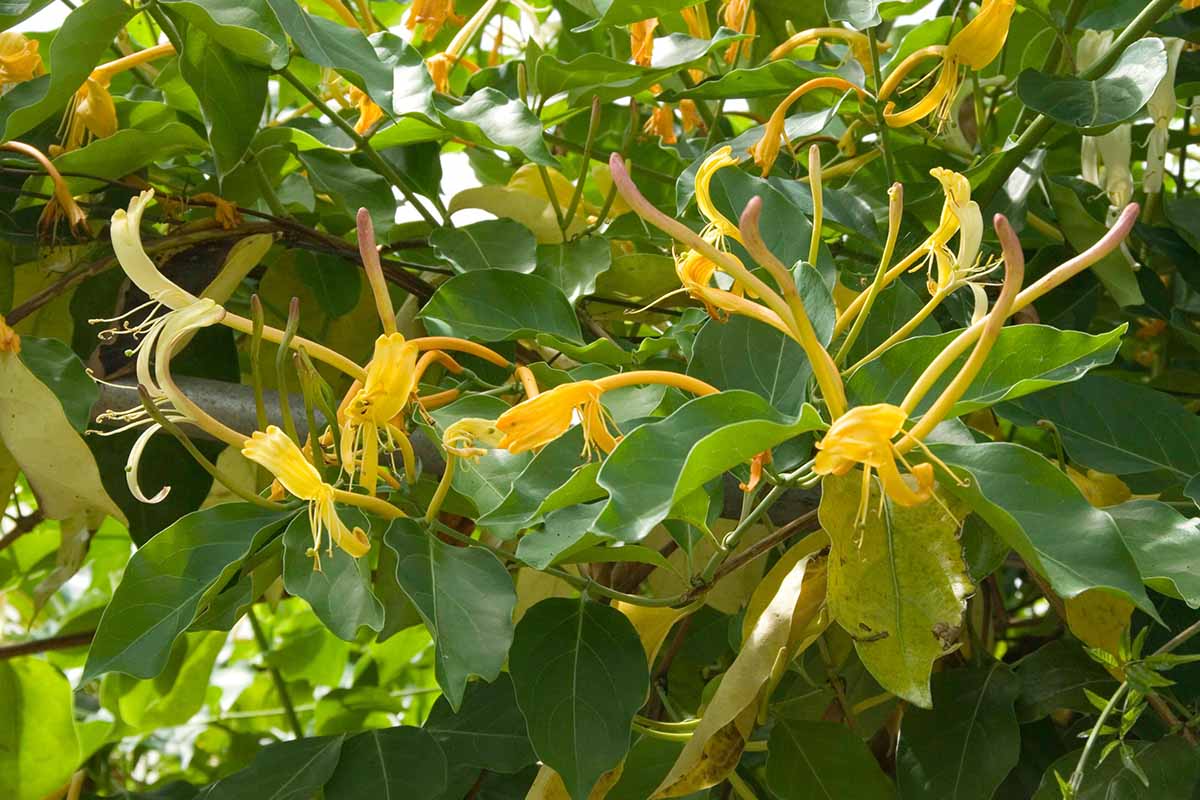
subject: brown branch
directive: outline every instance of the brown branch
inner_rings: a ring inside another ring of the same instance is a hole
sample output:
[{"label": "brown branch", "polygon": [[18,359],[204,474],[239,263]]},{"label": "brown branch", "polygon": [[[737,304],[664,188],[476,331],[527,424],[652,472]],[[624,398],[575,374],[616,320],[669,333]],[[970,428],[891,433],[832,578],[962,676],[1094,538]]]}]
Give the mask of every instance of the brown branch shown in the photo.
[{"label": "brown branch", "polygon": [[44,518],[44,514],[39,508],[27,515],[17,519],[12,530],[0,538],[0,552],[13,544],[17,539],[34,529]]},{"label": "brown branch", "polygon": [[88,645],[92,640],[96,632],[95,629],[78,633],[40,639],[8,645],[0,645],[0,661],[21,656]]}]

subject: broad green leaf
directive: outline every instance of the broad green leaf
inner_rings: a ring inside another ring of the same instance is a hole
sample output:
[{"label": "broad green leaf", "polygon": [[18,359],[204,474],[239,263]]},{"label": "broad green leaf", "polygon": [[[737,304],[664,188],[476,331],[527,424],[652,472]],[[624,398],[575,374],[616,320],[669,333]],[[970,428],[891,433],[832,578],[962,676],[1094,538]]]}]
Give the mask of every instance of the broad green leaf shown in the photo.
[{"label": "broad green leaf", "polygon": [[784,718],[777,720],[771,730],[766,769],[767,784],[779,798],[811,797],[815,800],[839,800],[844,797],[859,800],[891,800],[895,793],[892,786],[862,739],[843,724],[823,721],[803,721]]},{"label": "broad green leaf", "polygon": [[203,600],[221,587],[233,574],[242,560],[289,516],[247,504],[224,504],[185,516],[153,538],[134,553],[102,617],[89,653],[83,679],[87,680],[107,672],[120,672],[139,678],[155,678],[167,664],[173,643],[195,618]]},{"label": "broad green leaf", "polygon": [[[291,594],[305,600],[330,631],[346,641],[354,641],[361,627],[366,627],[377,632],[383,628],[385,608],[371,589],[370,557],[354,558],[334,546],[331,552],[326,549],[326,540],[319,544],[321,571],[314,569],[314,559],[306,552],[315,546],[308,514],[298,514],[292,519],[283,535],[283,579],[285,589]],[[370,524],[365,516],[355,510],[344,509],[339,512],[347,526],[369,529]]]},{"label": "broad green leaf", "polygon": [[357,306],[363,288],[362,271],[358,266],[332,254],[306,251],[299,251],[294,253],[296,271],[301,280],[307,285],[327,315],[333,319],[349,313]]},{"label": "broad green leaf", "polygon": [[1068,709],[1088,713],[1095,711],[1086,698],[1084,689],[1107,697],[1117,686],[1116,680],[1086,653],[1082,645],[1055,639],[1015,664],[1015,671],[1022,684],[1016,703],[1017,717],[1022,724],[1042,719],[1059,709]]},{"label": "broad green leaf", "polygon": [[519,541],[516,554],[522,562],[536,569],[544,569],[552,564],[570,562],[573,557],[604,542],[603,538],[589,533],[603,504],[597,503],[586,503],[561,508],[548,513],[540,530],[528,531]]},{"label": "broad green leaf", "polygon": [[202,708],[217,658],[227,638],[226,631],[187,634],[175,640],[166,669],[153,680],[140,680],[117,672],[104,675],[100,691],[102,704],[113,713],[121,724],[119,731],[127,735],[186,723]]},{"label": "broad green leaf", "polygon": [[962,487],[947,479],[941,479],[938,488],[961,498],[1019,553],[1029,566],[1044,576],[1059,595],[1068,599],[1092,588],[1106,588],[1125,596],[1153,617],[1157,615],[1143,587],[1137,566],[1111,516],[1091,506],[1065,474],[1036,452],[1010,443],[986,443],[974,445],[933,445],[933,452],[951,466],[957,468],[966,485]]},{"label": "broad green leaf", "polygon": [[202,30],[215,43],[251,63],[273,69],[279,69],[287,65],[289,58],[288,44],[282,28],[266,0],[166,0],[166,7],[188,21],[192,27]]},{"label": "broad green leaf", "polygon": [[199,98],[215,163],[221,176],[228,174],[241,162],[259,128],[268,93],[269,70],[245,63],[230,51],[213,41],[207,33],[194,26],[189,26],[180,60],[180,72]]},{"label": "broad green leaf", "polygon": [[727,321],[709,320],[700,331],[693,344],[688,374],[705,381],[722,390],[740,389],[755,393],[780,412],[791,415],[799,414],[805,402],[808,383],[812,375],[811,367],[800,345],[781,332],[761,322],[742,316],[731,316]]},{"label": "broad green leaf", "polygon": [[864,82],[863,68],[852,60],[837,69],[813,62],[792,60],[784,57],[761,65],[734,69],[720,76],[701,81],[694,87],[681,90],[667,90],[660,98],[673,103],[681,99],[704,100],[777,96],[785,94],[808,80],[829,76],[843,77],[850,82],[862,86]]},{"label": "broad green leaf", "polygon": [[21,337],[20,360],[29,372],[54,393],[72,427],[82,435],[87,428],[90,418],[90,412],[99,395],[95,381],[91,378],[77,355],[63,341],[48,338]]},{"label": "broad green leaf", "polygon": [[524,273],[534,272],[537,261],[537,245],[533,234],[522,225],[510,219],[487,220],[456,228],[439,228],[430,235],[430,245],[438,256],[450,263],[457,273],[486,269],[498,269]]},{"label": "broad green leaf", "polygon": [[[1062,231],[1073,248],[1081,252],[1091,246],[1107,232],[1107,227],[1091,216],[1084,206],[1078,194],[1069,186],[1057,180],[1046,181],[1047,190]],[[1134,266],[1122,250],[1118,249],[1108,254],[1090,268],[1116,302],[1123,307],[1140,305],[1145,302],[1134,271]]]},{"label": "broad green leaf", "polygon": [[538,276],[499,270],[478,270],[454,277],[440,286],[420,314],[431,334],[450,335],[490,342],[530,337],[540,332],[553,334],[581,342],[579,324],[570,303],[558,287]]},{"label": "broad green leaf", "polygon": [[447,780],[447,761],[442,749],[430,734],[421,728],[409,726],[399,726],[378,730],[368,730],[343,740],[337,766],[324,789],[325,800],[359,800],[363,798],[404,798],[408,800],[436,800],[445,787]]},{"label": "broad green leaf", "polygon": [[35,657],[0,660],[0,705],[5,709],[0,722],[0,795],[13,800],[40,800],[66,784],[77,765],[80,752],[74,721],[74,705],[71,685],[59,670],[46,661]]},{"label": "broad green leaf", "polygon": [[859,471],[841,477],[827,476],[822,483],[820,522],[832,541],[828,598],[830,613],[852,639],[861,661],[885,689],[923,708],[931,705],[929,682],[933,662],[957,648],[965,600],[973,588],[966,571],[958,538],[959,521],[938,502],[931,501],[908,509],[886,500],[880,513],[880,486],[871,480],[865,524],[857,525],[863,485]]},{"label": "broad green leaf", "polygon": [[1200,563],[1194,555],[1200,550],[1200,520],[1185,517],[1169,505],[1153,500],[1132,500],[1104,509],[1116,524],[1123,540],[1132,554],[1142,578],[1146,585],[1166,595],[1184,600],[1190,608],[1200,608]]},{"label": "broad green leaf", "polygon": [[[979,372],[964,395],[951,409],[950,417],[960,416],[1005,400],[1014,399],[1048,387],[1077,380],[1092,368],[1109,363],[1116,356],[1126,325],[1096,336],[1074,331],[1063,331],[1042,325],[1017,325],[1004,328]],[[856,371],[847,382],[847,391],[855,405],[878,403],[900,404],[917,377],[961,331],[951,331],[940,335],[915,337],[902,341]],[[949,367],[918,406],[917,416],[930,406],[969,356],[965,354]]]},{"label": "broad green leaf", "polygon": [[313,737],[277,742],[258,751],[250,765],[210,785],[200,796],[203,800],[310,800],[329,780],[338,765],[341,750],[345,740],[343,736]]},{"label": "broad green leaf", "polygon": [[464,766],[506,773],[514,772],[536,761],[523,718],[517,704],[513,681],[507,673],[501,673],[493,683],[475,682],[469,685],[457,714],[451,709],[448,699],[443,696],[436,701],[424,725],[450,759],[451,766]]},{"label": "broad green leaf", "polygon": [[[65,407],[52,389],[45,384],[27,367],[18,353],[0,352],[0,440],[21,469],[38,499],[41,510],[49,519],[64,519],[78,515],[94,516],[97,526],[107,514],[125,523],[125,516],[105,491],[96,463],[75,426],[81,407],[79,400],[71,400]],[[59,387],[67,385],[50,370],[48,374]],[[45,349],[34,343],[34,353]],[[68,410],[75,415],[75,419],[67,417]],[[49,366],[43,358],[41,366]]]},{"label": "broad green leaf", "polygon": [[390,184],[375,171],[359,166],[345,155],[329,150],[310,150],[298,154],[299,159],[307,169],[314,190],[328,194],[346,216],[353,219],[359,207],[368,208],[377,232],[382,236],[395,224],[395,201],[392,196]]},{"label": "broad green leaf", "polygon": [[555,167],[556,161],[546,148],[542,135],[542,125],[525,104],[519,100],[510,98],[494,88],[488,87],[473,93],[468,100],[460,105],[438,104],[438,116],[443,127],[453,135],[486,147],[498,149],[515,157],[522,157],[536,164]]},{"label": "broad green leaf", "polygon": [[8,141],[19,137],[62,109],[77,89],[81,86],[108,49],[114,37],[136,12],[123,0],[90,0],[71,12],[63,22],[50,47],[48,62],[54,66],[52,72],[14,86],[0,98],[0,140]]},{"label": "broad green leaf", "polygon": [[568,0],[573,5],[596,19],[585,27],[622,25],[661,15],[699,4],[702,0]]},{"label": "broad green leaf", "polygon": [[[1021,687],[1021,681],[1005,664],[998,663],[988,667],[946,670],[932,677],[933,709],[909,709],[904,715],[901,731],[901,746],[909,751],[907,759],[897,759],[898,781],[902,796],[945,798],[949,800],[989,800],[1019,758],[1021,737],[1014,705]],[[911,762],[917,769],[906,769]]]},{"label": "broad green leaf", "polygon": [[636,542],[646,537],[654,526],[669,516],[672,506],[716,477],[761,452],[808,431],[815,430],[823,425],[815,409],[805,405],[798,418],[782,414],[771,408],[761,397],[741,389],[694,399],[664,419],[642,425],[626,436],[604,463],[596,480],[611,496],[598,519],[594,531],[621,541]]},{"label": "broad green leaf", "polygon": [[[1169,800],[1192,797],[1200,774],[1200,759],[1196,759],[1194,749],[1178,736],[1168,736],[1156,742],[1130,741],[1129,745],[1134,750],[1136,762],[1149,779],[1149,786],[1145,786],[1137,775],[1126,768],[1115,754],[1099,764],[1090,758],[1079,790],[1074,800]],[[1055,777],[1055,772],[1066,778],[1071,775],[1080,758],[1078,750],[1056,759],[1048,768],[1032,800],[1060,800],[1061,796]]]},{"label": "broad green leaf", "polygon": [[49,4],[53,0],[9,0],[0,6],[0,31],[7,30],[36,13],[42,8]]},{"label": "broad green leaf", "polygon": [[576,426],[538,451],[518,477],[500,503],[476,521],[479,525],[489,529],[502,538],[511,538],[522,528],[540,522],[544,503],[555,491],[572,479],[578,469],[585,463],[581,454],[583,445],[582,430]]},{"label": "broad green leaf", "polygon": [[385,544],[398,554],[397,578],[402,588],[420,612],[436,643],[436,672],[438,681],[453,709],[460,707],[468,680],[474,674],[488,681],[496,679],[506,659],[513,637],[512,613],[517,601],[511,577],[496,557],[482,548],[450,546],[422,529],[416,521],[405,518],[394,520],[384,536]]},{"label": "broad green leaf", "polygon": [[1131,119],[1140,111],[1166,73],[1167,59],[1164,45],[1160,39],[1149,38],[1136,41],[1124,51],[1116,62],[1105,74],[1093,81],[1075,77],[1050,75],[1033,69],[1024,70],[1017,78],[1017,94],[1025,105],[1081,132],[1094,134],[1105,132],[1117,124]]},{"label": "broad green leaf", "polygon": [[[573,304],[581,297],[595,293],[597,277],[612,266],[612,251],[608,240],[600,237],[586,237],[559,244],[538,244],[536,251],[536,266],[533,272],[560,288]],[[611,343],[606,338],[599,341]]]},{"label": "broad green leaf", "polygon": [[888,4],[888,0],[825,0],[826,13],[831,21],[844,21],[850,28],[860,31],[879,25],[882,20],[879,11],[881,6]]},{"label": "broad green leaf", "polygon": [[1041,391],[1019,400],[1017,421],[1026,414],[1034,421],[1045,419],[1053,422],[1071,459],[1093,469],[1120,475],[1166,470],[1185,480],[1200,472],[1200,419],[1170,396],[1147,387],[1105,376],[1089,375],[1076,382]]},{"label": "broad green leaf", "polygon": [[632,718],[643,702],[650,681],[645,655],[635,628],[620,611],[582,598],[576,599],[547,599],[527,611],[518,626],[508,661],[518,703],[527,723],[530,741],[541,762],[558,772],[573,800],[585,800],[602,774],[616,766],[628,752]]}]

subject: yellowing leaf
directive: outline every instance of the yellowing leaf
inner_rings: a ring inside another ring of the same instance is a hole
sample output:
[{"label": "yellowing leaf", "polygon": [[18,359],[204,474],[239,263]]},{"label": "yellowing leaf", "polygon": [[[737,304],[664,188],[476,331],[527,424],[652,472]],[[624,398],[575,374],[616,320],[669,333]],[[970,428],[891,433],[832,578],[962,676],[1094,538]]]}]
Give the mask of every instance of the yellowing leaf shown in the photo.
[{"label": "yellowing leaf", "polygon": [[26,368],[16,353],[0,353],[0,437],[33,488],[41,508],[49,519],[63,519],[86,513],[91,523],[98,524],[106,514],[126,523],[124,515],[104,490],[94,457],[68,419],[57,397]]},{"label": "yellowing leaf", "polygon": [[623,613],[630,620],[638,634],[647,656],[648,663],[652,666],[662,644],[675,622],[694,610],[694,606],[680,608],[639,606],[615,600],[613,606]]},{"label": "yellowing leaf", "polygon": [[[1130,625],[1134,605],[1125,598],[1102,589],[1091,589],[1065,600],[1067,623],[1072,633],[1088,646],[1100,649],[1117,656],[1123,631]],[[1116,678],[1123,678],[1115,668],[1109,668]]]},{"label": "yellowing leaf", "polygon": [[[525,797],[525,800],[571,800],[571,796],[567,791],[559,774],[552,769],[543,765],[539,769],[534,781]],[[602,800],[619,780],[624,768],[624,759],[616,767],[602,774],[588,796],[588,800]]]},{"label": "yellowing leaf", "polygon": [[[560,579],[546,573],[530,568],[523,567],[517,571],[515,582],[517,601],[514,611],[514,622],[519,622],[527,610],[542,600],[555,597],[570,597],[576,594],[570,585]],[[568,566],[567,571],[574,571],[574,567]]]},{"label": "yellowing leaf", "polygon": [[[765,559],[760,558],[750,562],[722,578],[705,597],[706,604],[721,613],[734,614],[742,608],[760,583],[765,570]],[[654,570],[648,582],[653,593],[660,596],[669,596],[687,590],[691,584],[679,576],[690,575],[687,554],[680,548],[667,557],[671,570]],[[693,572],[703,568],[715,551],[714,539],[706,536],[693,545],[691,561]],[[734,552],[739,553],[761,540],[770,531],[763,525],[753,525],[746,531]],[[736,522],[732,520],[720,519],[711,527],[715,537],[719,539],[734,529]],[[667,535],[664,529],[660,534],[657,530],[645,543],[649,546],[657,548],[666,542]]]},{"label": "yellowing leaf", "polygon": [[1097,507],[1102,507],[1120,504],[1132,498],[1132,492],[1126,484],[1117,476],[1090,469],[1085,474],[1072,467],[1068,467],[1067,475],[1091,505]]},{"label": "yellowing leaf", "polygon": [[[823,531],[817,531],[805,537],[794,545],[781,557],[764,577],[752,595],[744,616],[742,630],[742,640],[745,641],[750,635],[756,622],[778,591],[783,581],[794,566],[802,559],[818,552],[831,544],[828,535]],[[789,638],[789,651],[794,650],[807,627],[794,626]],[[810,580],[815,576],[809,575]]]},{"label": "yellowing leaf", "polygon": [[[451,213],[467,208],[481,209],[501,218],[513,219],[532,231],[539,244],[556,244],[565,241],[555,210],[537,167],[527,163],[516,171],[506,186],[483,186],[467,189],[455,195],[450,201],[449,209]],[[573,184],[557,170],[552,168],[547,170],[555,196],[564,215],[569,206],[574,190]],[[568,227],[566,239],[574,238],[588,226],[586,210],[581,207]]]},{"label": "yellowing leaf", "polygon": [[[236,486],[250,493],[256,493],[256,465],[241,454],[240,449],[232,446],[226,448],[219,454],[215,465],[222,474]],[[222,483],[215,479],[209,492],[199,508],[203,509],[223,503],[240,501],[239,497]]]},{"label": "yellowing leaf", "polygon": [[793,624],[801,624],[797,608],[814,616],[818,614],[825,591],[824,581],[809,581],[810,569],[820,569],[811,558],[804,558],[793,565],[781,582],[778,590],[761,614],[734,661],[723,677],[691,738],[653,796],[663,798],[681,796],[720,783],[736,764],[755,720],[760,695],[769,684],[773,669],[780,658],[785,657]]},{"label": "yellowing leaf", "polygon": [[879,488],[872,480],[869,512],[863,528],[855,525],[862,483],[860,471],[842,477],[828,476],[823,480],[819,517],[832,542],[829,571],[829,607],[833,617],[855,641],[855,648],[865,666],[885,689],[922,707],[931,706],[929,680],[933,662],[956,648],[966,596],[973,590],[963,560],[958,535],[959,521],[935,500],[908,509],[887,502],[882,514],[875,512],[879,505]]}]

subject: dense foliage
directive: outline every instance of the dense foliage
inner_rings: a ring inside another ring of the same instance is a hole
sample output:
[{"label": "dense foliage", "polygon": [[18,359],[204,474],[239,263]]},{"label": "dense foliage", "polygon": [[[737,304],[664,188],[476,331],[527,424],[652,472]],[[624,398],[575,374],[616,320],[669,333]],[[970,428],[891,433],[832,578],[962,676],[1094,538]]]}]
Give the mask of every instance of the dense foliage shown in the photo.
[{"label": "dense foliage", "polygon": [[49,0],[0,3],[0,312],[0,797],[248,800],[399,797],[426,800],[721,798],[1194,798],[1200,793],[1200,418],[1200,219],[1194,97],[1200,90],[1200,11],[1168,0],[725,0],[171,0],[70,2],[60,29],[43,35],[20,25]]}]

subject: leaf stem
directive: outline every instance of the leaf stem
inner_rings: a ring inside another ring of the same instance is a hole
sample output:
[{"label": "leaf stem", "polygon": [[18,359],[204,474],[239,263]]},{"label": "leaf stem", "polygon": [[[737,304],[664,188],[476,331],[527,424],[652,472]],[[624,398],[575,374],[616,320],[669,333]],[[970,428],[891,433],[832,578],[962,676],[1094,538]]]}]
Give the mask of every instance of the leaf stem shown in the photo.
[{"label": "leaf stem", "polygon": [[264,665],[271,677],[282,704],[289,723],[297,739],[304,738],[304,729],[299,719],[285,682],[280,672],[270,661],[270,644],[263,630],[261,623],[253,606],[248,609],[247,615],[255,638],[261,651]]}]

